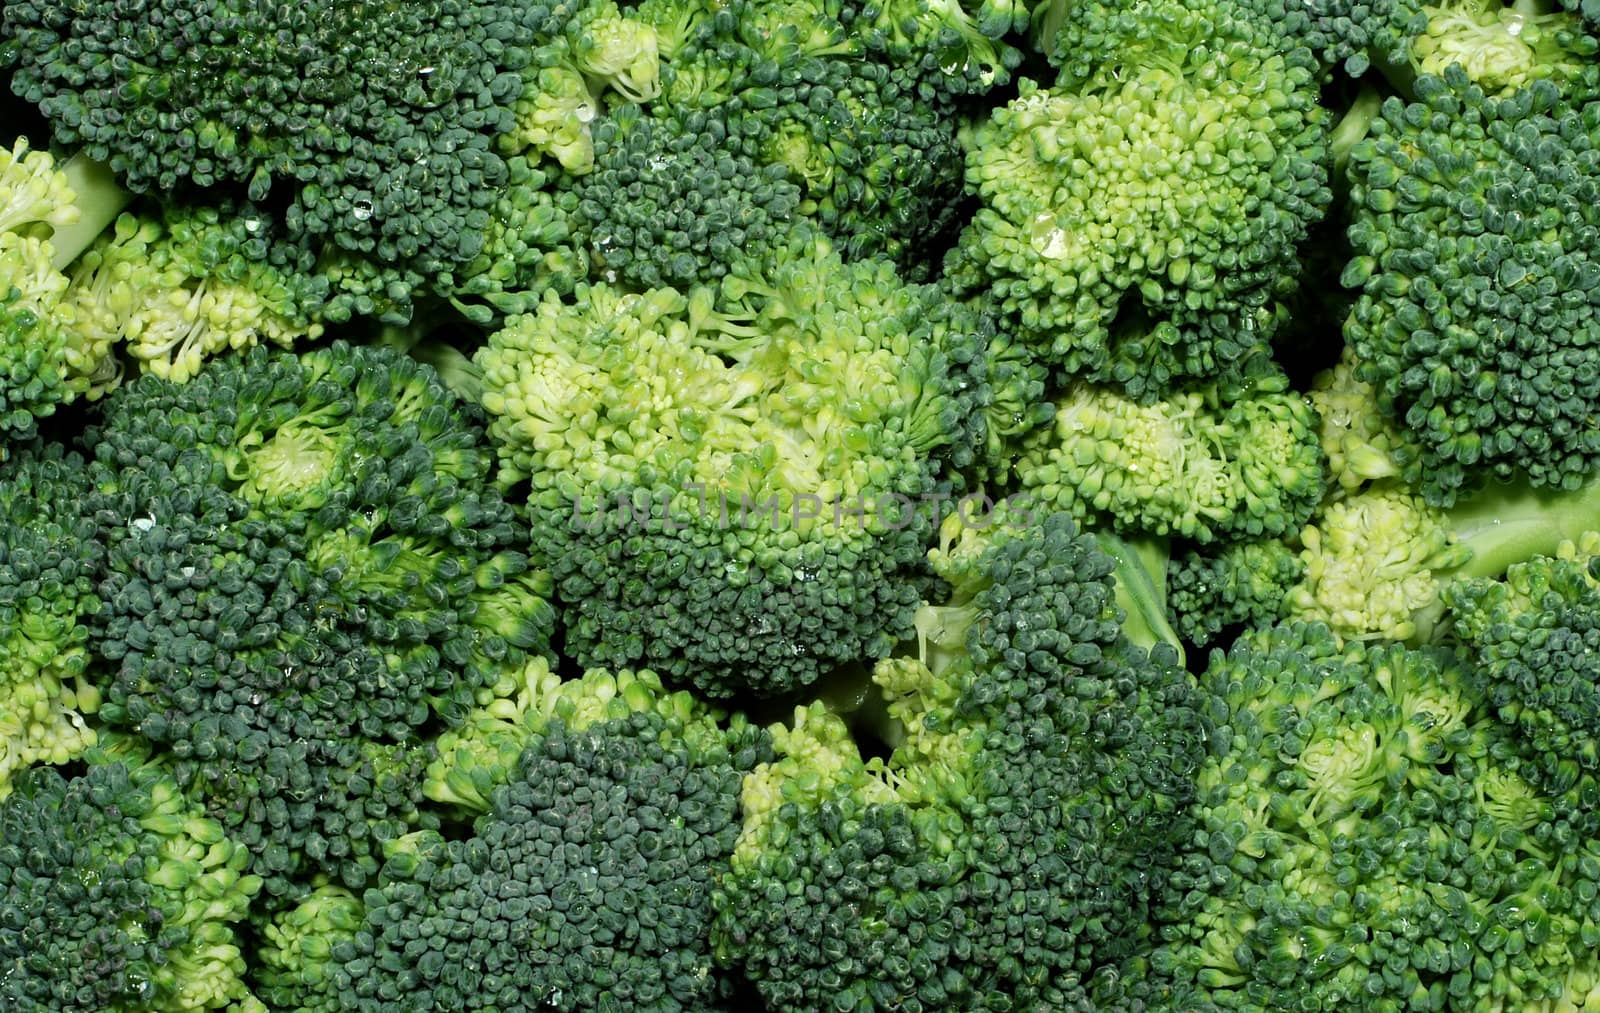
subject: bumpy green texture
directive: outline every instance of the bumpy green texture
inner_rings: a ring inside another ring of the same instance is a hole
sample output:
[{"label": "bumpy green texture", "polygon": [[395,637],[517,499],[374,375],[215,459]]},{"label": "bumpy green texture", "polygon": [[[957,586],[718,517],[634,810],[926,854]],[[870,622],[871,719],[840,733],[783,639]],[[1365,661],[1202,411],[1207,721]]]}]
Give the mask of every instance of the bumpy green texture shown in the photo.
[{"label": "bumpy green texture", "polygon": [[175,777],[245,846],[273,894],[295,890],[313,868],[357,890],[380,865],[380,844],[412,828],[433,732],[493,696],[508,653],[546,650],[552,622],[543,578],[517,549],[523,525],[489,482],[493,459],[476,411],[446,391],[434,373],[394,350],[338,344],[294,355],[263,348],[213,362],[184,385],[149,375],[120,389],[85,442],[94,452],[92,509],[109,556],[95,636],[110,664],[101,716],[108,725],[137,731],[173,753]]},{"label": "bumpy green texture", "polygon": [[1531,754],[1541,786],[1550,793],[1572,798],[1600,825],[1600,646],[1600,533],[1589,532],[1576,541],[1563,543],[1555,552],[1512,566],[1500,580],[1481,579],[1461,582],[1444,591],[1453,632],[1474,656],[1476,688],[1504,723],[1515,729],[1523,748]]},{"label": "bumpy green texture", "polygon": [[948,495],[949,467],[970,463],[972,448],[982,448],[986,386],[982,322],[941,299],[932,287],[905,284],[883,260],[844,264],[825,245],[798,244],[769,277],[726,283],[745,309],[738,321],[711,311],[711,293],[655,289],[638,295],[604,284],[583,287],[572,304],[549,295],[533,313],[511,319],[477,355],[504,482],[528,481],[534,546],[551,571],[564,612],[566,650],[583,666],[647,666],[719,699],[742,693],[769,695],[802,687],[838,665],[886,654],[926,586],[923,556],[940,510],[923,497]]},{"label": "bumpy green texture", "polygon": [[1509,4],[1496,0],[1447,0],[1423,8],[1428,24],[1409,41],[1411,63],[1419,73],[1439,75],[1452,65],[1460,66],[1468,78],[1491,94],[1508,95],[1536,80],[1550,80],[1572,95],[1593,96],[1600,76],[1596,63],[1600,40],[1584,28],[1580,17],[1544,0],[1517,0]]},{"label": "bumpy green texture", "polygon": [[1201,648],[1217,642],[1225,634],[1241,629],[1271,626],[1285,614],[1287,595],[1304,577],[1304,564],[1290,539],[1264,538],[1207,547],[1193,547],[1175,554],[1167,573],[1167,606],[1177,632],[1185,643]]},{"label": "bumpy green texture", "polygon": [[801,202],[801,192],[784,166],[758,163],[728,140],[727,127],[714,112],[675,117],[645,115],[638,107],[624,107],[594,126],[595,168],[574,184],[576,222],[587,237],[593,271],[637,289],[713,284],[747,258],[761,261],[786,244],[788,228]]},{"label": "bumpy green texture", "polygon": [[67,300],[75,317],[75,328],[83,340],[121,348],[137,362],[141,370],[181,382],[192,377],[211,356],[264,343],[284,348],[322,335],[322,309],[330,297],[329,279],[301,267],[315,261],[311,252],[277,240],[282,227],[260,208],[222,204],[143,206],[122,215],[106,233],[75,262]]},{"label": "bumpy green texture", "polygon": [[1281,318],[1274,303],[1293,289],[1297,276],[1295,247],[1332,199],[1327,184],[1327,117],[1317,103],[1314,59],[1266,15],[1234,0],[1182,5],[1175,0],[1146,0],[1130,5],[1090,2],[1071,5],[1056,36],[1060,75],[1052,85],[1023,81],[1019,95],[971,134],[966,179],[982,203],[947,265],[958,284],[997,303],[1057,367],[1091,380],[1127,386],[1132,393],[1153,396],[1174,378],[1217,376],[1261,346]]},{"label": "bumpy green texture", "polygon": [[1600,459],[1600,430],[1593,421],[1600,406],[1600,268],[1594,244],[1600,222],[1600,105],[1570,106],[1553,83],[1541,80],[1507,98],[1489,97],[1457,68],[1417,82],[1418,102],[1390,99],[1351,159],[1352,199],[1357,211],[1349,234],[1357,255],[1344,272],[1344,281],[1362,292],[1344,331],[1358,361],[1357,378],[1374,384],[1380,406],[1421,448],[1404,473],[1432,502],[1447,505],[1488,477],[1526,476],[1534,485],[1571,488],[1585,480]]},{"label": "bumpy green texture", "polygon": [[1600,479],[1570,491],[1531,486],[1527,481],[1491,484],[1447,510],[1431,507],[1415,489],[1394,481],[1376,482],[1348,496],[1328,500],[1300,533],[1303,578],[1287,594],[1288,616],[1325,624],[1343,638],[1429,641],[1441,632],[1438,624],[1443,608],[1441,593],[1456,581],[1498,577],[1511,565],[1556,552],[1561,543],[1593,529],[1600,514]]},{"label": "bumpy green texture", "polygon": [[1147,907],[1173,846],[1189,834],[1185,813],[1203,751],[1199,699],[1170,646],[1136,646],[1123,635],[1111,577],[1114,562],[1063,513],[1016,526],[969,529],[935,560],[954,592],[951,602],[918,611],[918,653],[880,661],[871,676],[886,705],[888,755],[867,759],[842,719],[818,703],[798,710],[788,726],[773,729],[779,757],[744,780],[744,829],[716,898],[718,954],[753,982],[770,1011],[858,1010],[1121,1009],[1116,966],[1139,948]]},{"label": "bumpy green texture", "polygon": [[63,271],[119,209],[127,197],[83,158],[60,164],[49,152],[32,148],[26,138],[19,138],[9,150],[0,147],[0,438],[25,440],[37,432],[39,419],[55,414],[57,407],[81,397],[97,396],[116,384],[117,372],[111,358],[111,341],[78,328],[68,295],[69,279]]},{"label": "bumpy green texture", "polygon": [[98,757],[82,774],[67,778],[52,768],[37,768],[19,779],[12,794],[0,804],[0,888],[0,1006],[18,1013],[167,1013],[207,1009],[263,1011],[240,980],[246,965],[235,926],[242,921],[262,881],[245,873],[250,853],[180,792],[170,774],[132,748]]},{"label": "bumpy green texture", "polygon": [[97,735],[84,718],[98,709],[100,694],[86,674],[93,656],[89,641],[89,619],[101,607],[96,585],[102,554],[92,518],[81,509],[90,488],[84,459],[56,444],[35,443],[18,448],[0,466],[0,797],[8,792],[14,775],[35,763],[63,764],[94,744]]},{"label": "bumpy green texture", "polygon": [[1327,463],[1319,442],[1317,414],[1275,369],[1248,386],[1210,384],[1174,390],[1158,401],[1142,403],[1105,387],[1076,382],[1055,400],[1053,422],[1025,438],[1013,468],[1020,489],[1040,510],[1068,510],[1088,527],[1106,527],[1130,537],[1171,535],[1205,543],[1292,533],[1305,523],[1324,495]]},{"label": "bumpy green texture", "polygon": [[489,207],[504,170],[493,150],[495,137],[514,125],[513,106],[538,33],[551,30],[560,9],[551,4],[513,5],[484,0],[429,0],[423,4],[365,0],[320,4],[143,1],[131,4],[8,3],[0,27],[1,57],[14,64],[12,89],[48,116],[58,142],[107,162],[137,191],[223,183],[246,183],[255,199],[287,190],[306,230],[384,259],[458,258],[471,241],[470,217]]},{"label": "bumpy green texture", "polygon": [[293,1010],[299,1013],[330,1013],[338,1009],[335,950],[349,943],[361,928],[367,910],[359,895],[342,887],[324,884],[314,889],[297,904],[262,921],[249,982],[256,997],[271,1010]]},{"label": "bumpy green texture", "polygon": [[1371,383],[1359,378],[1359,361],[1346,345],[1337,364],[1315,375],[1307,397],[1320,421],[1320,440],[1328,461],[1330,485],[1337,493],[1351,493],[1371,483],[1397,477],[1403,473],[1407,460],[1415,460],[1417,451],[1404,431],[1380,407],[1376,390]]},{"label": "bumpy green texture", "polygon": [[426,831],[395,841],[376,886],[364,894],[365,918],[357,931],[335,942],[328,965],[312,964],[340,1009],[382,1011],[482,1010],[509,1013],[557,1008],[575,1011],[706,1011],[726,1008],[727,983],[713,965],[710,942],[712,881],[739,837],[739,790],[744,774],[772,755],[767,733],[738,719],[729,724],[685,693],[669,693],[653,673],[592,671],[564,684],[540,661],[526,668],[516,694],[471,717],[462,729],[442,742],[429,793],[475,814],[470,833],[451,840]]},{"label": "bumpy green texture", "polygon": [[1325,68],[1338,67],[1354,78],[1364,74],[1376,64],[1380,68],[1392,69],[1408,66],[1410,40],[1427,28],[1426,0],[1294,0],[1283,5],[1294,20],[1288,24],[1319,57]]},{"label": "bumpy green texture", "polygon": [[1326,627],[1297,623],[1245,635],[1226,653],[1215,653],[1202,678],[1217,732],[1200,773],[1194,832],[1156,930],[1162,942],[1144,968],[1197,993],[1191,1009],[1252,1011],[1351,1008],[1369,1011],[1588,1009],[1596,984],[1590,907],[1600,885],[1600,847],[1532,782],[1534,772],[1516,753],[1515,740],[1473,696],[1460,660],[1448,651],[1379,644],[1341,649]]}]

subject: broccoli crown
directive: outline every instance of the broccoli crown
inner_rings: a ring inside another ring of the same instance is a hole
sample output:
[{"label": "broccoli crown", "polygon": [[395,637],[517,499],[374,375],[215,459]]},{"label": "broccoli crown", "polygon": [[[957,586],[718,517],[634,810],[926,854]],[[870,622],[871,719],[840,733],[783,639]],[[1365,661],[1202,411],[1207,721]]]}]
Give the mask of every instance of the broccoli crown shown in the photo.
[{"label": "broccoli crown", "polygon": [[741,722],[728,725],[685,693],[668,693],[654,673],[592,670],[564,684],[535,664],[518,695],[478,715],[444,746],[438,785],[471,782],[483,790],[471,807],[482,810],[467,837],[447,840],[430,831],[394,843],[376,886],[364,895],[366,915],[359,930],[334,945],[332,979],[344,1010],[599,1010],[698,1011],[723,1008],[728,985],[712,964],[710,939],[712,880],[739,835],[739,788],[744,774],[772,754],[765,731]]},{"label": "broccoli crown", "polygon": [[95,743],[95,734],[82,717],[99,709],[99,693],[86,675],[93,654],[89,647],[89,619],[101,607],[96,585],[102,555],[92,519],[79,508],[90,492],[85,460],[56,443],[35,443],[12,450],[12,456],[0,464],[0,797],[7,793],[12,778],[19,770],[36,763],[65,763]]},{"label": "broccoli crown", "polygon": [[124,749],[99,758],[80,775],[68,778],[51,767],[34,768],[18,779],[13,793],[0,803],[0,962],[0,1006],[23,1013],[160,1013],[213,1008],[250,1009],[251,998],[241,979],[245,964],[234,925],[243,918],[262,881],[247,874],[249,850],[227,837],[220,825],[185,798],[167,771]]},{"label": "broccoli crown", "polygon": [[1075,382],[1055,401],[1053,423],[1026,437],[1013,468],[1021,488],[1044,509],[1067,510],[1089,527],[1108,527],[1126,535],[1181,536],[1203,543],[1292,533],[1305,523],[1322,498],[1326,485],[1326,459],[1320,445],[1316,413],[1275,368],[1248,385],[1208,384],[1175,389],[1159,400],[1144,404],[1105,387]]},{"label": "broccoli crown", "polygon": [[1142,651],[1123,638],[1112,583],[1113,561],[1063,513],[973,532],[935,558],[957,596],[947,605],[919,610],[915,625],[922,647],[918,655],[881,660],[872,674],[888,710],[890,755],[866,761],[842,720],[819,704],[799,710],[791,727],[773,730],[779,758],[745,778],[744,829],[717,894],[717,953],[751,980],[772,1010],[1092,1009],[1114,984],[1116,962],[1136,948],[1148,901],[1172,846],[1180,839],[1203,739],[1198,696],[1170,650]]},{"label": "broccoli crown", "polygon": [[1328,459],[1330,484],[1337,493],[1352,493],[1373,482],[1394,478],[1402,474],[1405,461],[1415,460],[1417,452],[1406,432],[1380,408],[1374,385],[1359,378],[1359,362],[1348,345],[1343,347],[1339,362],[1315,375],[1307,397],[1320,421],[1321,444]]},{"label": "broccoli crown", "polygon": [[325,884],[315,888],[297,904],[266,919],[259,929],[259,942],[250,980],[254,995],[271,1010],[293,1010],[299,1013],[331,1013],[339,1009],[335,977],[338,966],[333,951],[350,941],[361,928],[367,910],[360,897],[343,887]]},{"label": "broccoli crown", "polygon": [[1538,81],[1508,97],[1489,96],[1455,66],[1440,77],[1419,77],[1416,102],[1388,99],[1367,140],[1352,149],[1352,245],[1356,252],[1343,279],[1362,293],[1344,331],[1358,361],[1356,377],[1374,385],[1379,405],[1419,446],[1403,473],[1434,503],[1446,505],[1490,476],[1526,475],[1533,484],[1570,489],[1591,474],[1600,456],[1600,432],[1592,423],[1600,401],[1600,371],[1595,362],[1599,273],[1592,246],[1600,215],[1600,105],[1566,105],[1554,83]]},{"label": "broccoli crown", "polygon": [[1410,41],[1426,29],[1428,18],[1426,0],[1288,0],[1284,5],[1304,43],[1316,52],[1326,67],[1339,66],[1352,77],[1362,75],[1375,64],[1381,67],[1405,66],[1410,56]]},{"label": "broccoli crown", "polygon": [[521,522],[489,480],[493,460],[475,412],[446,391],[432,371],[394,350],[338,344],[296,355],[259,348],[211,364],[185,385],[148,375],[116,392],[86,443],[94,451],[92,510],[109,555],[95,637],[111,663],[101,716],[174,751],[179,782],[249,846],[275,893],[293,873],[318,866],[355,889],[377,868],[377,845],[413,820],[432,721],[456,721],[493,691],[506,652],[545,650],[551,617],[517,544]]},{"label": "broccoli crown", "polygon": [[1600,667],[1600,535],[1591,531],[1576,542],[1564,542],[1554,553],[1511,566],[1502,578],[1461,581],[1444,591],[1453,634],[1462,640],[1477,662],[1473,672],[1477,690],[1504,723],[1516,730],[1520,747],[1529,754],[1545,791],[1574,801],[1600,824]]},{"label": "broccoli crown", "polygon": [[887,653],[895,624],[908,622],[924,582],[922,558],[937,513],[922,498],[942,494],[941,471],[977,445],[967,401],[982,392],[982,327],[927,286],[907,285],[881,259],[845,264],[825,244],[797,246],[767,277],[726,282],[748,309],[741,322],[712,312],[707,290],[628,293],[603,283],[581,288],[573,305],[549,295],[534,313],[511,319],[477,355],[505,480],[528,480],[534,542],[565,606],[566,648],[584,666],[648,665],[670,679],[689,680],[710,697],[778,693],[810,683],[834,666]]},{"label": "broccoli crown", "polygon": [[[850,259],[885,254],[905,266],[926,262],[922,251],[949,227],[959,202],[961,157],[944,89],[927,84],[928,40],[891,47],[847,6],[832,2],[779,4],[737,1],[724,5],[685,4],[664,61],[660,96],[646,106],[659,124],[647,132],[637,125],[592,128],[598,160],[602,131],[613,135],[612,175],[587,185],[596,200],[624,205],[640,223],[654,215],[676,221],[683,209],[660,202],[691,185],[685,208],[702,201],[725,213],[749,207],[743,218],[700,238],[708,223],[677,223],[680,245],[655,259],[698,257],[718,277],[742,230],[760,243],[775,224],[800,217],[822,228]],[[616,186],[648,169],[644,200]],[[592,241],[628,245],[613,229],[602,229]],[[672,173],[690,171],[682,183],[662,178],[662,162]],[[617,174],[616,158],[646,163]]]},{"label": "broccoli crown", "polygon": [[579,4],[456,0],[404,3],[368,0],[319,5],[142,0],[133,4],[30,2],[7,4],[0,25],[0,63],[12,64],[11,88],[47,115],[57,142],[108,163],[131,188],[140,192],[243,184],[252,199],[286,204],[292,232],[320,238],[379,263],[405,262],[426,273],[471,260],[481,250],[483,224],[508,176],[497,140],[513,129],[525,75],[537,72],[541,44],[559,35]]},{"label": "broccoli crown", "polygon": [[1440,594],[1457,581],[1499,577],[1510,565],[1555,553],[1561,544],[1593,529],[1600,504],[1600,479],[1571,490],[1554,490],[1524,481],[1488,485],[1446,511],[1429,505],[1415,489],[1395,480],[1380,481],[1324,504],[1299,535],[1304,575],[1287,596],[1288,614],[1299,619],[1324,623],[1340,636],[1428,642],[1445,632],[1437,625],[1445,606]]},{"label": "broccoli crown", "polygon": [[1304,579],[1305,564],[1289,538],[1260,538],[1209,546],[1193,546],[1174,554],[1166,582],[1167,606],[1177,632],[1185,643],[1201,647],[1214,643],[1234,629],[1270,626],[1286,614],[1288,593]]},{"label": "broccoli crown", "polygon": [[1048,88],[1024,80],[1018,96],[974,132],[967,159],[967,181],[982,202],[946,266],[959,285],[995,301],[1059,368],[1091,380],[1158,390],[1171,378],[1216,376],[1261,347],[1280,319],[1274,301],[1292,291],[1298,243],[1333,198],[1327,184],[1327,121],[1317,101],[1314,59],[1263,13],[1233,0],[1181,5],[1173,0],[1145,0],[1134,5],[1072,4],[1055,38],[1060,77]]},{"label": "broccoli crown", "polygon": [[1596,888],[1596,846],[1533,785],[1509,738],[1472,694],[1460,659],[1449,651],[1384,644],[1340,646],[1329,630],[1317,624],[1292,624],[1244,634],[1227,653],[1215,653],[1200,682],[1211,697],[1216,733],[1199,776],[1195,833],[1174,876],[1148,968],[1199,993],[1197,1008],[1256,1011],[1349,1006],[1375,1010],[1567,1008],[1569,975],[1589,962],[1588,906]]}]

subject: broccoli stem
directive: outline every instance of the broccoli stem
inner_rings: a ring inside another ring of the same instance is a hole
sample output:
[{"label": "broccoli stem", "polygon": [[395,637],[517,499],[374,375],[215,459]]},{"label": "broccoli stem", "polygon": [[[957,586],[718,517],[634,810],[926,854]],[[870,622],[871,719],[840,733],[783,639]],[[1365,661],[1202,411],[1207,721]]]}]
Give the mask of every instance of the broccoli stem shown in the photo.
[{"label": "broccoli stem", "polygon": [[122,188],[109,167],[78,152],[60,167],[76,195],[80,216],[76,223],[55,229],[51,237],[51,244],[55,251],[53,266],[58,270],[63,270],[80,256],[116,219],[132,200],[132,194]]},{"label": "broccoli stem", "polygon": [[1371,125],[1381,112],[1383,97],[1376,87],[1364,82],[1355,100],[1332,130],[1330,137],[1330,148],[1336,175],[1342,179],[1352,148],[1367,136]]},{"label": "broccoli stem", "polygon": [[[1448,575],[1450,581],[1480,578],[1495,579],[1503,576],[1510,566],[1541,556],[1553,556],[1563,542],[1578,540],[1586,532],[1600,530],[1600,474],[1573,490],[1534,487],[1524,482],[1495,484],[1444,512],[1445,522],[1457,545],[1465,547],[1471,555]],[[1432,641],[1445,607],[1441,596],[1414,616],[1419,643]]]},{"label": "broccoli stem", "polygon": [[1510,565],[1537,556],[1554,554],[1563,541],[1574,541],[1588,531],[1600,529],[1600,476],[1595,476],[1578,489],[1566,490],[1533,487],[1521,482],[1497,485],[1480,492],[1446,512],[1447,523],[1459,543],[1471,549],[1471,558],[1453,575],[1458,578],[1499,577]]},{"label": "broccoli stem", "polygon": [[1166,603],[1166,575],[1171,547],[1165,538],[1145,538],[1130,540],[1104,532],[1097,532],[1096,537],[1102,548],[1115,561],[1116,600],[1127,616],[1123,622],[1123,631],[1132,643],[1146,650],[1164,642],[1176,650],[1182,663],[1183,649],[1181,640],[1169,621]]}]

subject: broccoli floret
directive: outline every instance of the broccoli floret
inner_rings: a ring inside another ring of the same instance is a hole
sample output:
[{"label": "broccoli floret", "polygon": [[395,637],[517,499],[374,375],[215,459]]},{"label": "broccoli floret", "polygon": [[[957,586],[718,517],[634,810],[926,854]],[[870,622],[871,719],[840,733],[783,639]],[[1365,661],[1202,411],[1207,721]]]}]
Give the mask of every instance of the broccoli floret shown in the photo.
[{"label": "broccoli floret", "polygon": [[729,721],[682,692],[669,693],[650,671],[590,672],[564,683],[538,661],[525,669],[518,693],[475,715],[440,743],[441,757],[430,779],[430,793],[475,816],[469,833],[449,840],[432,831],[394,841],[377,883],[362,899],[366,914],[357,931],[339,936],[331,961],[316,970],[346,1010],[585,1010],[698,1011],[727,1008],[728,983],[713,965],[710,940],[712,881],[739,837],[739,788],[744,774],[772,755],[767,732],[736,718]]},{"label": "broccoli floret", "polygon": [[367,910],[360,896],[342,887],[324,884],[314,889],[295,906],[273,916],[259,929],[260,941],[251,970],[250,982],[254,994],[271,1010],[293,1010],[297,1013],[334,1013],[338,1008],[338,975],[343,967],[340,960],[362,926]]},{"label": "broccoli floret", "polygon": [[1475,658],[1474,686],[1504,723],[1516,730],[1519,745],[1535,765],[1543,790],[1572,800],[1600,827],[1600,638],[1600,533],[1588,532],[1575,541],[1563,542],[1554,552],[1510,566],[1500,579],[1479,578],[1459,582],[1443,590],[1452,636],[1462,642]]},{"label": "broccoli floret", "polygon": [[1339,646],[1331,631],[1316,624],[1292,624],[1244,634],[1227,653],[1217,652],[1199,681],[1211,698],[1218,732],[1199,775],[1196,824],[1155,930],[1162,941],[1143,968],[1197,992],[1196,1009],[1256,1011],[1294,1008],[1433,1009],[1551,1009],[1582,980],[1573,967],[1593,965],[1587,907],[1597,885],[1596,847],[1533,785],[1508,736],[1474,697],[1461,661],[1450,651],[1383,644]]},{"label": "broccoli floret", "polygon": [[446,0],[421,4],[365,0],[308,7],[279,1],[248,5],[143,0],[130,4],[82,3],[27,2],[7,4],[0,19],[0,65],[11,64],[11,89],[45,114],[58,144],[105,161],[130,188],[141,193],[241,191],[253,201],[282,209],[289,235],[362,262],[382,279],[387,312],[399,323],[410,315],[412,295],[442,273],[458,282],[493,237],[485,231],[510,182],[506,158],[529,151],[524,90],[539,88],[540,74],[579,59],[578,68],[601,81],[624,82],[635,72],[631,63],[614,64],[616,42],[596,25],[615,20],[615,4]]},{"label": "broccoli floret", "polygon": [[89,620],[100,608],[97,584],[103,556],[92,517],[81,510],[90,489],[85,460],[56,443],[35,443],[13,450],[11,458],[0,463],[0,797],[8,792],[14,775],[34,763],[64,764],[96,743],[96,732],[83,718],[99,709],[100,694],[88,672],[94,654],[89,643]]},{"label": "broccoli floret", "polygon": [[1092,381],[1138,385],[1138,391],[1159,392],[1172,378],[1217,376],[1261,347],[1280,317],[1274,304],[1296,284],[1296,247],[1333,198],[1327,184],[1328,117],[1317,103],[1314,59],[1264,14],[1234,0],[1187,5],[1170,0],[1148,0],[1135,4],[1074,3],[1054,37],[1060,77],[1048,87],[1023,80],[1019,95],[973,133],[966,178],[983,203],[946,265],[959,286],[993,300],[1057,367]]},{"label": "broccoli floret", "polygon": [[95,632],[99,653],[110,661],[100,718],[111,726],[135,730],[174,753],[176,778],[247,847],[273,895],[295,891],[312,868],[355,890],[378,868],[380,843],[412,829],[433,733],[494,696],[508,654],[547,651],[552,619],[541,576],[529,571],[523,522],[492,485],[493,457],[477,412],[448,393],[431,370],[388,348],[337,344],[295,355],[262,347],[211,363],[186,384],[145,376],[108,398],[102,419],[85,437],[96,488],[88,503],[109,556]]},{"label": "broccoli floret", "polygon": [[0,436],[24,441],[37,432],[39,420],[54,414],[58,406],[82,397],[95,398],[115,385],[120,375],[111,356],[111,341],[78,324],[69,306],[67,267],[116,216],[129,197],[108,178],[103,168],[81,156],[59,164],[49,152],[32,148],[26,138],[19,138],[9,150],[0,147]]},{"label": "broccoli floret", "polygon": [[1428,23],[1410,42],[1411,65],[1421,74],[1439,75],[1452,65],[1459,66],[1470,80],[1489,94],[1507,95],[1539,79],[1550,80],[1572,95],[1593,96],[1598,82],[1595,56],[1600,53],[1600,39],[1585,31],[1580,17],[1544,0],[1515,0],[1507,5],[1500,0],[1447,0],[1422,7]]},{"label": "broccoli floret", "polygon": [[237,929],[262,881],[246,873],[250,852],[183,794],[169,772],[131,743],[97,756],[82,774],[68,777],[48,766],[27,771],[0,809],[0,1006],[23,1013],[166,1013],[203,1009],[264,1010],[241,981],[246,966]]},{"label": "broccoli floret", "polygon": [[1552,82],[1538,81],[1508,97],[1490,97],[1457,67],[1440,77],[1424,76],[1417,81],[1418,101],[1387,100],[1369,138],[1354,148],[1351,170],[1355,217],[1349,234],[1356,253],[1343,278],[1362,293],[1344,331],[1356,359],[1355,378],[1373,384],[1380,409],[1420,448],[1403,473],[1434,504],[1447,505],[1488,479],[1524,476],[1535,486],[1571,489],[1588,479],[1600,457],[1600,430],[1592,423],[1600,406],[1595,334],[1600,330],[1600,267],[1594,263],[1591,237],[1600,222],[1600,105],[1569,105]]},{"label": "broccoli floret", "polygon": [[323,332],[322,309],[330,297],[329,279],[303,268],[315,256],[277,238],[280,227],[262,210],[226,203],[141,207],[124,215],[74,263],[69,301],[78,333],[100,345],[121,347],[143,371],[180,381],[191,378],[211,355],[267,343],[284,348],[319,337]]},{"label": "broccoli floret", "polygon": [[618,110],[593,127],[596,166],[573,185],[575,226],[586,240],[591,269],[599,276],[638,289],[714,284],[747,257],[761,263],[787,245],[789,225],[797,217],[802,195],[785,166],[759,163],[741,151],[716,112],[650,117],[633,105]]},{"label": "broccoli floret", "polygon": [[748,315],[740,322],[712,312],[708,291],[626,293],[604,283],[581,288],[573,304],[548,296],[534,313],[511,319],[477,354],[504,482],[527,480],[535,548],[555,579],[569,654],[585,667],[647,666],[718,699],[741,693],[769,695],[800,688],[836,666],[888,653],[894,627],[908,621],[926,583],[922,559],[939,511],[923,497],[949,496],[949,472],[984,444],[981,413],[965,409],[983,393],[982,325],[927,286],[906,285],[883,260],[844,264],[825,244],[797,246],[767,277],[729,280]]},{"label": "broccoli floret", "polygon": [[1320,421],[1320,440],[1328,461],[1330,484],[1336,493],[1351,493],[1374,482],[1395,478],[1403,474],[1407,462],[1415,460],[1418,452],[1405,433],[1380,407],[1376,390],[1371,383],[1359,378],[1359,365],[1349,345],[1344,347],[1338,364],[1315,375],[1307,396]]},{"label": "broccoli floret", "polygon": [[1193,546],[1174,555],[1166,575],[1166,600],[1173,624],[1184,642],[1199,648],[1214,644],[1232,631],[1273,625],[1286,614],[1288,593],[1304,579],[1305,565],[1292,538],[1263,538],[1209,546]]},{"label": "broccoli floret", "polygon": [[1148,905],[1173,845],[1184,838],[1193,775],[1204,748],[1198,696],[1170,646],[1137,646],[1124,637],[1112,584],[1113,561],[1063,513],[968,529],[933,558],[955,597],[917,612],[915,653],[880,661],[871,674],[888,710],[887,755],[868,760],[843,721],[819,703],[798,710],[791,724],[773,729],[779,758],[747,776],[744,787],[744,829],[716,897],[718,954],[752,980],[770,1010],[1115,1009],[1115,965],[1139,947]]},{"label": "broccoli floret", "polygon": [[1055,400],[1053,423],[1027,436],[1013,469],[1021,490],[1044,509],[1069,511],[1088,527],[1112,529],[1128,537],[1173,535],[1202,543],[1287,534],[1302,526],[1324,496],[1327,461],[1318,441],[1317,417],[1302,395],[1288,389],[1286,378],[1274,368],[1247,385],[1209,384],[1170,391],[1163,399],[1143,404],[1112,389],[1079,382]]},{"label": "broccoli floret", "polygon": [[1555,490],[1521,483],[1495,483],[1446,511],[1429,505],[1413,488],[1390,481],[1376,483],[1356,493],[1327,502],[1300,533],[1304,577],[1288,594],[1289,615],[1326,624],[1341,637],[1426,641],[1438,634],[1443,591],[1455,581],[1500,576],[1509,565],[1555,552],[1563,540],[1574,539],[1593,528],[1600,505],[1600,479],[1573,491]]}]

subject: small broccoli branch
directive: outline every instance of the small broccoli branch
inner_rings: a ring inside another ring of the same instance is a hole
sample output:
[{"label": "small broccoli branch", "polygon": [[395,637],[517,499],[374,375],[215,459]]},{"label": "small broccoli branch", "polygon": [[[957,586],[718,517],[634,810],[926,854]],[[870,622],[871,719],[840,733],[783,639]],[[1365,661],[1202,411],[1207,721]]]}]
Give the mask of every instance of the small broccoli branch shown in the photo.
[{"label": "small broccoli branch", "polygon": [[51,244],[55,252],[53,266],[60,271],[78,258],[117,218],[132,200],[132,194],[122,188],[109,167],[78,152],[59,167],[75,195],[80,214],[75,222],[55,227],[51,237]]},{"label": "small broccoli branch", "polygon": [[1170,543],[1164,538],[1125,539],[1111,533],[1100,532],[1095,535],[1102,548],[1115,562],[1113,574],[1116,584],[1116,601],[1126,614],[1122,629],[1129,640],[1146,651],[1164,643],[1177,650],[1181,665],[1184,654],[1181,639],[1169,621],[1166,598],[1166,577],[1170,554]]}]

